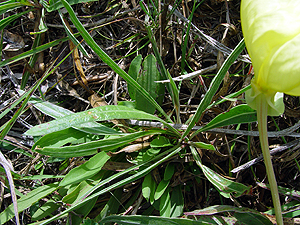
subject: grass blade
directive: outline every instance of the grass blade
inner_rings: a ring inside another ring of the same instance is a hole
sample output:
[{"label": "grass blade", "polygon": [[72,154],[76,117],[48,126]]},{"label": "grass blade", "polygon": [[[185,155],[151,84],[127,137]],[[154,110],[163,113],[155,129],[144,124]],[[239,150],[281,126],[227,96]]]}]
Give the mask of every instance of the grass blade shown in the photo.
[{"label": "grass blade", "polygon": [[197,109],[197,110],[187,128],[182,136],[183,138],[187,136],[190,132],[195,124],[200,120],[201,115],[204,111],[210,104],[214,95],[217,91],[226,73],[232,64],[237,58],[243,50],[246,47],[243,39],[236,47],[233,52],[229,55],[220,69],[217,74],[214,78],[211,83],[208,91],[205,95],[203,99],[201,100],[200,104]]},{"label": "grass blade", "polygon": [[61,43],[69,40],[69,37],[65,37],[48,43],[32,49],[28,51],[15,56],[0,62],[0,67],[6,66],[28,57],[34,54],[36,54],[47,49],[51,47],[53,47]]},{"label": "grass blade", "polygon": [[150,27],[151,26],[146,26],[148,36],[152,44],[154,53],[160,68],[160,69],[163,79],[169,79],[170,81],[171,82],[166,84],[167,89],[171,96],[172,101],[175,108],[176,116],[177,123],[180,123],[180,108],[179,95],[179,91],[175,83],[169,73],[166,69],[160,54],[157,46],[156,41],[154,38],[154,35]]},{"label": "grass blade", "polygon": [[5,27],[14,21],[19,17],[30,12],[31,11],[33,10],[28,10],[23,12],[22,12],[8,17],[1,20],[0,23],[0,30],[4,29]]},{"label": "grass blade", "polygon": [[88,56],[88,54],[84,48],[80,43],[75,37],[71,30],[69,28],[64,20],[63,16],[60,10],[59,13],[59,14],[65,30],[68,36],[72,41],[77,48],[86,56]]}]

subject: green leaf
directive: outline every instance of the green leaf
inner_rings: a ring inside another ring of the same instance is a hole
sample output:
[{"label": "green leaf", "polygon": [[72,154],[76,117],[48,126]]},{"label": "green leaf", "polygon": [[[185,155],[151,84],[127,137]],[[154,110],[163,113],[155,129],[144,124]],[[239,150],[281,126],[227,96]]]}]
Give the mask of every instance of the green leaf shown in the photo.
[{"label": "green leaf", "polygon": [[[29,103],[31,104],[37,109],[43,113],[53,118],[59,118],[67,115],[74,114],[74,112],[59,106],[47,101],[45,101],[39,98],[32,96],[30,99]],[[18,91],[22,94],[25,93],[22,91]]]},{"label": "green leaf", "polygon": [[181,185],[178,185],[173,188],[171,196],[171,212],[170,217],[178,217],[182,216],[183,212],[184,204],[184,200],[181,188]]},{"label": "green leaf", "polygon": [[52,214],[51,213],[57,210],[60,206],[55,200],[49,199],[47,202],[40,207],[39,208],[32,216],[31,219],[34,221],[40,220],[47,216],[52,216]]},{"label": "green leaf", "polygon": [[149,200],[152,205],[154,201],[154,195],[156,187],[156,183],[152,177],[151,173],[150,173],[146,175],[142,184],[142,193],[144,197],[148,202]]},{"label": "green leaf", "polygon": [[273,224],[269,219],[264,216],[260,214],[252,213],[235,213],[234,216],[237,220],[238,221],[245,224],[250,225],[273,225]]},{"label": "green leaf", "polygon": [[194,147],[190,146],[193,156],[197,164],[202,170],[207,179],[216,187],[218,191],[225,194],[224,197],[229,197],[229,194],[233,194],[236,198],[246,193],[249,193],[251,189],[251,185],[250,187],[244,185],[240,183],[234,182],[230,180],[223,177],[214,171],[202,164],[199,156],[197,151],[196,151]]},{"label": "green leaf", "polygon": [[226,205],[216,205],[214,206],[213,206],[202,209],[184,213],[186,215],[191,215],[195,216],[204,215],[213,215],[218,213],[229,212],[235,212],[234,217],[238,218],[238,221],[244,224],[255,225],[272,225],[272,224],[269,219],[260,213],[254,210],[247,208],[244,207],[240,208],[232,206]]},{"label": "green leaf", "polygon": [[[299,200],[300,196],[300,191],[295,190],[290,188],[286,188],[284,187],[278,186],[278,192],[283,195],[288,196],[292,198],[298,198]],[[262,188],[270,190],[270,185],[268,184],[263,183],[259,182],[257,182],[257,185],[261,187]]]},{"label": "green leaf", "polygon": [[62,202],[63,202],[67,204],[72,204],[86,194],[93,186],[85,180],[84,180],[78,184],[76,183],[71,185],[71,188],[69,185],[68,189],[68,193],[63,197]]},{"label": "green leaf", "polygon": [[[159,52],[155,38],[151,28],[149,25],[146,25],[147,33],[148,33],[148,37],[150,40],[151,41],[154,53],[159,65],[161,74],[163,79],[169,79],[171,83],[167,83],[166,86],[168,91],[171,96],[173,104],[175,108],[177,116],[177,123],[180,123],[179,111],[180,109],[179,95],[179,91],[176,85],[171,76],[167,70],[165,66],[161,56]],[[143,2],[140,2],[140,3],[141,7],[143,4],[141,4]]]},{"label": "green leaf", "polygon": [[170,180],[162,180],[157,187],[155,192],[154,199],[157,200],[163,195],[168,187]]},{"label": "green leaf", "polygon": [[[201,169],[206,177],[219,191],[224,193],[227,194],[232,194],[236,197],[238,197],[246,193],[249,193],[250,191],[250,187],[248,187],[240,183],[234,182],[230,180],[223,177],[214,171],[207,167],[203,165],[202,165]],[[230,197],[227,195],[223,195],[224,197],[226,196]]]},{"label": "green leaf", "polygon": [[[134,80],[137,80],[137,78],[139,74],[141,67],[142,60],[142,56],[141,55],[137,55],[132,61],[129,68],[128,73]],[[128,84],[128,92],[130,96],[130,97],[133,101],[136,100],[136,91],[134,87],[130,84]]]},{"label": "green leaf", "polygon": [[157,130],[151,131],[152,130],[144,132],[138,132],[130,134],[125,135],[120,137],[119,136],[113,137],[113,136],[109,139],[103,139],[89,142],[81,144],[62,147],[45,147],[41,149],[37,148],[34,150],[42,154],[57,157],[67,158],[70,157],[76,157],[92,155],[97,153],[99,148],[102,151],[110,151],[115,152],[118,148],[136,140],[137,139],[145,136],[160,133],[165,131],[161,130]]},{"label": "green leaf", "polygon": [[197,133],[201,132],[206,131],[213,128],[231,125],[233,124],[244,123],[249,123],[257,121],[256,110],[254,110],[247,105],[245,104],[244,104],[236,106],[229,111],[218,115],[206,125],[197,131]]},{"label": "green leaf", "polygon": [[[161,77],[159,72],[156,66],[156,61],[155,57],[151,54],[144,59],[142,72],[138,75],[137,80],[137,81],[150,95],[153,99],[157,99],[160,95],[164,96],[164,87],[162,84],[154,82],[161,80]],[[135,101],[136,99],[136,108],[152,114],[154,113],[156,108],[152,105],[151,104],[140,92],[136,92]],[[160,104],[162,103],[161,101]]]},{"label": "green leaf", "polygon": [[143,154],[142,161],[147,161],[149,160],[158,154],[161,150],[160,148],[151,148],[149,149]]},{"label": "green leaf", "polygon": [[[82,198],[93,188],[96,182],[93,183],[85,181],[82,181],[82,182],[73,189],[72,188],[73,184],[69,190],[69,193],[61,200],[64,202],[73,205],[77,203]],[[74,225],[81,224],[83,218],[85,218],[92,209],[94,206],[97,200],[97,198],[90,200],[83,205],[79,208],[75,210],[75,213],[70,213],[69,215],[70,219]]]},{"label": "green leaf", "polygon": [[175,167],[174,163],[168,163],[164,172],[164,180],[166,180],[166,181],[171,179],[174,173],[175,169]]},{"label": "green leaf", "polygon": [[67,128],[67,129],[51,133],[52,134],[47,134],[41,138],[33,145],[32,150],[34,150],[37,146],[40,148],[47,146],[56,147],[60,147],[68,143],[70,143],[83,137],[87,136],[87,134],[81,131],[77,130],[73,128]]},{"label": "green leaf", "polygon": [[[281,207],[284,212],[283,215],[283,217],[291,218],[296,217],[300,215],[300,210],[294,210],[300,208],[300,204],[299,201],[295,200],[292,201],[282,205]],[[269,210],[264,212],[265,214],[274,215],[275,215],[275,211],[274,208],[273,208]]]},{"label": "green leaf", "polygon": [[[19,213],[23,211],[41,199],[52,193],[59,188],[58,183],[52,183],[45,185],[41,186],[30,192],[25,196],[21,197],[17,202],[18,206],[18,211]],[[5,223],[9,220],[14,217],[14,211],[13,204],[10,204],[5,210],[1,212],[0,217],[1,224]]]},{"label": "green leaf", "polygon": [[169,187],[163,194],[160,199],[160,207],[159,205],[160,215],[163,217],[170,217],[171,213],[171,201],[169,191]]},{"label": "green leaf", "polygon": [[89,218],[85,219],[84,218],[82,225],[100,225],[98,223],[93,220]]},{"label": "green leaf", "polygon": [[[45,114],[54,118],[61,118],[68,115],[74,114],[75,113],[71,111],[62,107],[56,105],[47,101],[44,101],[40,99],[35,97],[31,97],[29,102],[36,108]],[[88,123],[84,123],[73,127],[75,128],[86,133],[90,133],[100,135],[112,134],[111,135],[115,134],[120,135],[121,133],[115,130],[98,123],[94,122],[90,122]],[[41,135],[36,135],[39,136]]]},{"label": "green leaf", "polygon": [[34,54],[36,54],[43,51],[48,49],[59,44],[68,40],[70,39],[67,37],[64,38],[58,39],[54,41],[50,42],[40,46],[27,51],[12,57],[0,62],[0,67],[5,67],[3,66],[9,65],[13,63],[28,57]]},{"label": "green leaf", "polygon": [[179,135],[178,131],[171,126],[167,123],[154,115],[148,114],[142,111],[137,110],[122,106],[108,105],[107,106],[103,106],[91,109],[86,111],[75,113],[71,115],[68,115],[53,121],[45,123],[35,126],[26,132],[25,135],[38,136],[44,135],[50,133],[68,128],[78,126],[90,122],[110,120],[117,119],[131,119],[150,120],[154,120],[159,121],[171,129],[174,133]]},{"label": "green leaf", "polygon": [[[121,187],[127,184],[137,180],[146,175],[152,170],[159,165],[172,157],[177,154],[182,149],[179,144],[172,148],[167,150],[155,157],[149,161],[143,162],[139,165],[133,166],[123,171],[117,173],[97,183],[94,187],[85,198],[81,199],[81,201],[74,205],[66,209],[61,213],[50,218],[44,221],[41,221],[40,224],[41,225],[47,224],[58,219],[65,213],[73,211],[81,206],[91,199],[95,198],[114,189]],[[128,177],[124,178],[124,175],[133,171],[143,167],[144,168]],[[108,184],[111,184],[106,187],[104,187]],[[117,179],[116,183],[113,182]]]},{"label": "green leaf", "polygon": [[[59,9],[63,7],[64,6],[62,2],[58,0],[53,0],[48,3],[44,0],[41,1],[41,2],[48,12],[51,12]],[[68,0],[68,3],[71,5],[87,2],[97,1],[95,0]]]},{"label": "green leaf", "polygon": [[167,218],[151,216],[142,216],[138,215],[130,216],[115,215],[107,217],[100,221],[102,223],[100,224],[116,223],[119,225],[170,225],[196,225],[209,224],[204,222],[189,219],[181,218]]},{"label": "green leaf", "polygon": [[[83,199],[94,187],[96,185],[102,180],[105,175],[106,171],[102,170],[95,175],[91,177],[86,180],[84,180],[79,183],[74,183],[70,185],[64,186],[65,189],[67,189],[67,192],[62,196],[64,196],[62,200],[61,201],[71,205],[75,205]],[[82,207],[81,205],[80,209]]]},{"label": "green leaf", "polygon": [[12,15],[3,19],[1,19],[0,24],[0,30],[3,30],[6,26],[10,24],[15,20],[21,16],[23,16],[23,15],[28,13],[33,10],[28,10],[26,11]]},{"label": "green leaf", "polygon": [[[24,90],[26,86],[28,80],[31,75],[31,73],[30,71],[26,69],[22,76],[22,78],[20,88],[22,90]],[[38,58],[39,54],[35,54],[35,52],[30,58],[28,61],[28,66],[32,68],[35,68],[36,62]],[[42,38],[41,34],[37,34],[34,39],[33,46],[32,44],[31,48],[34,49],[39,46],[40,46]],[[23,93],[23,91],[18,91],[19,93]]]},{"label": "green leaf", "polygon": [[71,184],[78,183],[89,178],[93,176],[101,170],[103,166],[110,158],[105,152],[101,152],[95,155],[86,162],[83,164],[71,170],[60,183],[60,186],[66,186]]},{"label": "green leaf", "polygon": [[215,147],[211,144],[209,144],[202,142],[188,142],[190,145],[198,148],[205,149],[209,150],[216,151]]},{"label": "green leaf", "polygon": [[158,137],[151,141],[150,146],[153,148],[160,148],[172,146],[172,145],[169,140],[169,139],[163,136],[158,136]]},{"label": "green leaf", "polygon": [[0,5],[0,15],[1,15],[7,12],[18,8],[24,6],[22,3],[18,2],[8,3],[11,1],[7,1],[7,3],[5,4]]},{"label": "green leaf", "polygon": [[88,56],[88,53],[87,52],[77,39],[76,39],[74,35],[70,30],[66,24],[65,22],[62,14],[60,10],[59,13],[59,14],[65,30],[67,34],[70,39],[74,44],[83,54],[83,55]]},{"label": "green leaf", "polygon": [[123,106],[130,107],[128,108],[133,108],[133,110],[136,106],[135,102],[129,101],[118,101],[118,105]]},{"label": "green leaf", "polygon": [[40,175],[34,175],[22,177],[20,177],[20,179],[25,180],[36,180],[51,179],[56,179],[63,178],[66,176],[64,175],[52,175],[42,174]]}]

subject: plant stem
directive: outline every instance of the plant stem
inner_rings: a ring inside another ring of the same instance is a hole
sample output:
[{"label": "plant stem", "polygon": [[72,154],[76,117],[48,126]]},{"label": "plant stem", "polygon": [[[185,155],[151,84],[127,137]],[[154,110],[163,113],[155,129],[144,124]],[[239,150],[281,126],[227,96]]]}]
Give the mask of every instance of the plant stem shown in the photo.
[{"label": "plant stem", "polygon": [[267,132],[267,110],[268,105],[266,99],[264,95],[260,95],[259,97],[257,111],[257,117],[259,134],[261,147],[263,155],[268,179],[270,187],[273,202],[276,218],[277,224],[279,225],[283,225],[283,219],[282,217],[281,206],[279,197],[277,184],[274,172],[270,154],[269,149],[268,137]]}]

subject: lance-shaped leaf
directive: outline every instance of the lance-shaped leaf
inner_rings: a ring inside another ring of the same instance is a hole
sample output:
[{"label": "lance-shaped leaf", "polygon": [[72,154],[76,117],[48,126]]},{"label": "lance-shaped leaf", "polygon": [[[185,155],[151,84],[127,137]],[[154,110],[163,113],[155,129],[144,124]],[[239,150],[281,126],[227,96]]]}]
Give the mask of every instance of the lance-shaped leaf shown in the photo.
[{"label": "lance-shaped leaf", "polygon": [[155,120],[161,122],[172,130],[175,134],[179,135],[178,131],[171,126],[163,120],[153,115],[141,111],[126,107],[122,106],[106,105],[108,106],[103,106],[65,116],[56,120],[35,126],[26,132],[25,135],[38,136],[43,135],[71,127],[77,126],[85,123],[99,121],[103,121],[117,119],[130,119],[151,120]]}]

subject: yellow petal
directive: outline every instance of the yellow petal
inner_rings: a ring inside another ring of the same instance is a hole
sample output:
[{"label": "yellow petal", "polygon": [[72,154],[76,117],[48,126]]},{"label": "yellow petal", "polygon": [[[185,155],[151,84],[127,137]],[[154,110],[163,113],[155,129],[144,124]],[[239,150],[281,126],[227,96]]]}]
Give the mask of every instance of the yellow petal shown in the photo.
[{"label": "yellow petal", "polygon": [[242,0],[241,5],[241,15],[242,25],[246,46],[254,67],[255,77],[253,81],[262,92],[281,92],[293,95],[300,95],[300,27],[300,0]]}]

